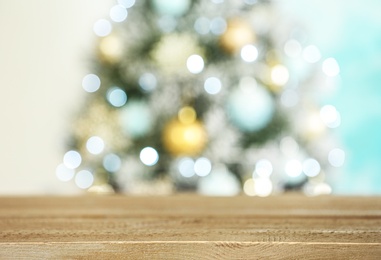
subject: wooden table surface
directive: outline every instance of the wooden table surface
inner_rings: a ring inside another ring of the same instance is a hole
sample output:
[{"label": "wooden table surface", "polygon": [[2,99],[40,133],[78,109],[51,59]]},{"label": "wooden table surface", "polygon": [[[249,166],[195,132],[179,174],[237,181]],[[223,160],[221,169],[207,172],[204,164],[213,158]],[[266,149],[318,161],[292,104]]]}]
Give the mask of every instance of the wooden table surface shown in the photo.
[{"label": "wooden table surface", "polygon": [[89,196],[79,197],[0,197],[0,259],[381,259],[381,197],[307,197],[292,195],[265,198],[241,197],[216,198],[191,195],[182,195],[163,197]]}]

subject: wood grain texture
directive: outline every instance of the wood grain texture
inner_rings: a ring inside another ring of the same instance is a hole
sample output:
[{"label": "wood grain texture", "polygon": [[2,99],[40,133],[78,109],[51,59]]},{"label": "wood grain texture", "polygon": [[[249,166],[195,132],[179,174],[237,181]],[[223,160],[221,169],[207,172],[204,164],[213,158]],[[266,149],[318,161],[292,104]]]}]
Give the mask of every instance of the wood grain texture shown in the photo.
[{"label": "wood grain texture", "polygon": [[111,196],[0,198],[0,259],[188,259],[381,259],[381,197],[316,197],[312,198],[293,195],[263,198],[240,197],[224,198],[201,197],[194,195],[179,195],[164,197],[135,197]]}]

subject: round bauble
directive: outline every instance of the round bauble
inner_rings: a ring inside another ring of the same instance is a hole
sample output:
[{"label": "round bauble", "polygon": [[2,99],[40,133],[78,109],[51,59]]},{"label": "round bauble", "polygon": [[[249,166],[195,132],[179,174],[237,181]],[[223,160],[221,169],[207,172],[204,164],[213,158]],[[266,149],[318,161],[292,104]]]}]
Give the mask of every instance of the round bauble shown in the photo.
[{"label": "round bauble", "polygon": [[240,51],[242,47],[248,44],[252,44],[255,41],[256,37],[250,25],[246,21],[239,19],[228,20],[226,31],[222,34],[220,39],[220,43],[223,49],[227,52],[232,54]]},{"label": "round bauble", "polygon": [[161,15],[166,15],[178,17],[184,15],[190,8],[192,0],[151,0],[151,2],[152,6],[155,11],[156,12]]},{"label": "round bauble", "polygon": [[137,100],[130,100],[125,106],[121,112],[121,123],[123,131],[129,136],[133,138],[138,138],[143,136],[147,134],[151,130],[152,124],[152,118],[151,111],[146,102]]},{"label": "round bauble", "polygon": [[178,120],[179,119],[174,119],[167,124],[164,128],[163,133],[163,144],[167,151],[173,155],[177,156],[182,155],[187,155],[191,156],[196,155],[201,153],[205,146],[207,141],[207,137],[206,132],[202,123],[196,120],[194,122],[185,124]]},{"label": "round bauble", "polygon": [[275,108],[273,99],[270,95],[267,90],[259,86],[255,86],[251,88],[238,88],[232,92],[227,102],[227,108],[229,117],[233,124],[245,132],[254,132],[263,129],[271,120],[273,116]]},{"label": "round bauble", "polygon": [[197,189],[198,193],[209,196],[233,196],[238,195],[241,191],[241,185],[238,179],[232,173],[227,170],[225,166],[216,165],[210,174],[205,177],[200,178],[198,182]]}]

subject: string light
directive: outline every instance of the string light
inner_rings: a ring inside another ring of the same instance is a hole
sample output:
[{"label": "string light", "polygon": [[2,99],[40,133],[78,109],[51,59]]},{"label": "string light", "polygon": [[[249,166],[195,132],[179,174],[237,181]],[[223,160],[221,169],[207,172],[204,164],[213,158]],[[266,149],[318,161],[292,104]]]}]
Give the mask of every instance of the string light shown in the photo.
[{"label": "string light", "polygon": [[272,174],[273,168],[271,162],[265,159],[262,159],[258,161],[255,166],[255,173],[259,175],[257,176],[264,177],[268,177]]},{"label": "string light", "polygon": [[57,166],[56,171],[56,175],[59,180],[65,182],[69,181],[73,178],[75,171],[72,169],[68,168],[63,164],[61,164]]},{"label": "string light", "polygon": [[110,22],[108,20],[104,19],[101,19],[96,22],[95,23],[93,29],[95,34],[100,37],[104,37],[110,34],[112,30],[112,26]]},{"label": "string light", "polygon": [[87,140],[86,145],[87,150],[92,154],[101,154],[104,149],[105,145],[103,139],[97,136],[92,136],[94,137],[91,137]]},{"label": "string light", "polygon": [[117,3],[125,7],[126,8],[130,8],[135,5],[136,0],[120,0],[116,1],[119,2]]},{"label": "string light", "polygon": [[214,77],[210,77],[206,79],[204,83],[204,88],[207,93],[213,95],[217,94],[221,91],[222,85],[221,81],[218,78]]},{"label": "string light", "polygon": [[126,9],[123,5],[114,5],[110,10],[110,18],[115,22],[121,22],[125,21],[128,15],[128,13]]},{"label": "string light", "polygon": [[195,165],[194,161],[190,158],[184,158],[180,160],[178,168],[181,175],[187,178],[189,178],[195,175],[194,167]]},{"label": "string light", "polygon": [[107,93],[107,98],[111,105],[115,106],[116,107],[122,107],[127,101],[127,94],[121,89],[117,87],[116,87],[109,89]]},{"label": "string light", "polygon": [[199,55],[191,55],[187,60],[187,67],[190,72],[194,74],[198,74],[199,73],[203,70],[204,66],[204,62],[203,58]]},{"label": "string light", "polygon": [[241,57],[244,61],[248,62],[252,62],[256,60],[258,57],[258,52],[257,48],[253,45],[245,45],[241,50]]},{"label": "string light", "polygon": [[72,150],[67,152],[66,152],[63,159],[63,163],[67,168],[71,169],[75,169],[80,166],[81,162],[82,162],[82,158],[80,154],[76,151]]},{"label": "string light", "polygon": [[281,65],[275,65],[271,70],[271,78],[274,84],[281,86],[285,85],[288,82],[289,78],[289,74],[288,70],[285,66]]},{"label": "string light", "polygon": [[96,91],[100,88],[101,82],[98,76],[94,74],[89,74],[85,76],[82,81],[82,86],[86,92],[92,93]]},{"label": "string light", "polygon": [[93,184],[94,180],[93,174],[90,171],[86,170],[82,170],[77,173],[75,177],[75,183],[78,187],[82,189],[86,189],[90,187]]},{"label": "string light", "polygon": [[156,164],[157,163],[159,159],[159,155],[157,151],[154,148],[150,147],[146,147],[142,149],[140,153],[140,159],[142,162],[144,164],[148,166],[152,166]]},{"label": "string light", "polygon": [[103,160],[103,166],[107,171],[112,172],[117,172],[121,168],[122,162],[121,158],[118,155],[114,154],[109,154],[105,156]]},{"label": "string light", "polygon": [[342,149],[336,148],[332,150],[331,150],[328,155],[328,160],[331,165],[335,167],[340,167],[344,164],[345,160],[345,153]]},{"label": "string light", "polygon": [[210,160],[204,157],[202,157],[197,159],[194,165],[194,170],[197,175],[202,177],[206,176],[211,172],[212,168],[212,166]]}]

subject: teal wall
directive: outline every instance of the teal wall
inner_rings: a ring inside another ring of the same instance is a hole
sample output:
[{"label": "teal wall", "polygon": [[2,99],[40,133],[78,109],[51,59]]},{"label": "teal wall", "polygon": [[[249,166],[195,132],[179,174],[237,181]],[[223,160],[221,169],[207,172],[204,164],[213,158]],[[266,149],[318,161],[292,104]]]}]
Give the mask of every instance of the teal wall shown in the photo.
[{"label": "teal wall", "polygon": [[295,19],[301,19],[308,27],[311,39],[316,45],[320,47],[324,57],[332,56],[337,59],[341,69],[341,84],[333,97],[327,101],[336,106],[341,115],[342,125],[335,131],[347,152],[346,163],[341,173],[332,179],[334,193],[341,194],[360,194],[364,195],[377,194],[381,195],[381,1],[376,0],[350,1],[341,0],[331,1],[326,0],[320,1],[295,1],[282,2],[282,8],[295,15]]},{"label": "teal wall", "polygon": [[342,115],[342,124],[339,133],[348,150],[348,157],[345,177],[342,183],[336,187],[337,192],[368,194],[381,194],[381,1],[368,1],[361,1],[361,6],[353,5],[344,18],[344,23],[340,31],[342,36],[338,39],[338,44],[329,49],[337,59],[341,67],[342,86],[334,100]]}]

